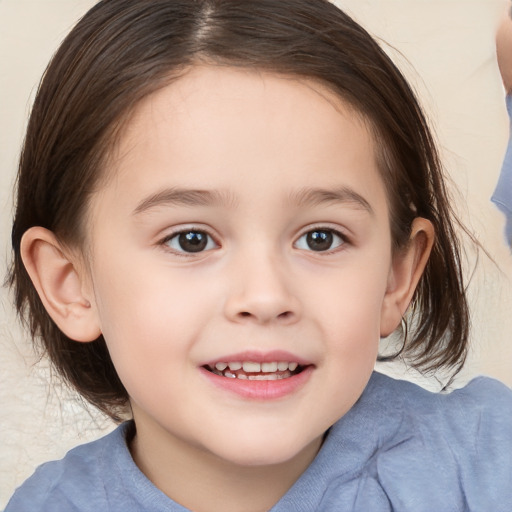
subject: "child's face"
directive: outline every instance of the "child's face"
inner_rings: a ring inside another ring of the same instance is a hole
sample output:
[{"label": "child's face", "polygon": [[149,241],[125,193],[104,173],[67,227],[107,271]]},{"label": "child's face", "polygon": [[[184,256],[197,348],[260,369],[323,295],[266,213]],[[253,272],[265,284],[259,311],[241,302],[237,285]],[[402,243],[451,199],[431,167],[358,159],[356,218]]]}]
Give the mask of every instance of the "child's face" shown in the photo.
[{"label": "child's face", "polygon": [[[377,169],[371,136],[361,119],[338,98],[315,83],[221,67],[201,67],[142,102],[117,147],[105,186],[92,198],[89,240],[92,253],[90,273],[98,324],[106,340],[113,362],[131,398],[138,436],[151,435],[159,444],[204,452],[243,465],[270,464],[285,461],[314,446],[316,451],[325,430],[350,409],[362,392],[374,367],[381,334],[388,334],[400,320],[391,306],[399,275],[392,257],[389,220],[385,189]],[[266,363],[261,374],[246,364],[247,373],[235,368],[243,363]],[[292,363],[281,371],[276,371],[276,363]],[[298,363],[302,372],[289,374]]]}]

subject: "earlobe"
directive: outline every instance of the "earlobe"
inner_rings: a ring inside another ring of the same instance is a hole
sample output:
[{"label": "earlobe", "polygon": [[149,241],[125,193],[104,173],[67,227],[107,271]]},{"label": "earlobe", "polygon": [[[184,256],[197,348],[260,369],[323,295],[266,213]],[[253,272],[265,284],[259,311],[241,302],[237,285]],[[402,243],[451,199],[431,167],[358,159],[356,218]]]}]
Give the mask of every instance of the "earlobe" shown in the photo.
[{"label": "earlobe", "polygon": [[408,245],[394,256],[388,282],[388,286],[382,307],[381,322],[381,337],[387,337],[397,328],[411,301],[415,290],[424,271],[435,239],[434,229],[432,223],[426,219],[417,217],[413,222],[410,239]]},{"label": "earlobe", "polygon": [[77,268],[77,263],[68,255],[52,232],[42,227],[32,227],[24,234],[21,243],[21,256],[26,269],[46,310],[53,320],[65,335],[74,340],[81,342],[88,342],[97,339],[101,333],[92,294],[85,292],[81,277]]}]

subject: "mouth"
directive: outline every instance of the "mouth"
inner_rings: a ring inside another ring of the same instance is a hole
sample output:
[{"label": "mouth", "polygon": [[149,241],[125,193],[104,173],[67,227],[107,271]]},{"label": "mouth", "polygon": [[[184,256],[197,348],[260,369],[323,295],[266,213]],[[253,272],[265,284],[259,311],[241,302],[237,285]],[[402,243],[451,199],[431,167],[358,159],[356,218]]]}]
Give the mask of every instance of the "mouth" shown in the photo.
[{"label": "mouth", "polygon": [[277,350],[265,353],[250,351],[242,353],[221,356],[221,359],[206,361],[200,366],[202,372],[205,377],[209,377],[208,381],[222,391],[241,398],[247,400],[265,403],[269,401],[284,399],[293,396],[303,388],[313,375],[316,365],[287,351]]},{"label": "mouth", "polygon": [[234,379],[254,381],[273,381],[287,379],[303,372],[308,366],[302,365],[294,361],[276,361],[270,362],[238,361],[224,362],[220,361],[215,363],[204,365],[204,369],[216,375],[230,379]]}]

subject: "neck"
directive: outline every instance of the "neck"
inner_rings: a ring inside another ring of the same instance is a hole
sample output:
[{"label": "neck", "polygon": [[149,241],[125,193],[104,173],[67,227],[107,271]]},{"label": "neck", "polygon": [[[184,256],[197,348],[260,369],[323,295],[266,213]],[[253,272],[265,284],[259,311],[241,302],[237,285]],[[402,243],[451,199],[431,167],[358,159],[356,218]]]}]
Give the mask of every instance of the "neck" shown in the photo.
[{"label": "neck", "polygon": [[210,512],[218,510],[225,512],[266,512],[285,494],[313,460],[321,445],[321,439],[316,439],[292,459],[281,463],[263,466],[243,466],[231,463],[199,448],[174,439],[170,442],[161,443],[162,437],[147,428],[138,428],[130,447],[135,463],[151,482],[174,501],[195,512]]}]

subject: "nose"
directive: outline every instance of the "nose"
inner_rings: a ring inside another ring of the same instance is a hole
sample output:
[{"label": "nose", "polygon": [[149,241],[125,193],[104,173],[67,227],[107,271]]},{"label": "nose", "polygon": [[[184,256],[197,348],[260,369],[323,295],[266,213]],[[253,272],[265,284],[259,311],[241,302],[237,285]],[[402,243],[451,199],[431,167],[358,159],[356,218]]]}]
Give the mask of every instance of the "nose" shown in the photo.
[{"label": "nose", "polygon": [[226,317],[230,320],[239,323],[248,323],[267,324],[276,323],[286,325],[296,323],[300,317],[300,304],[296,294],[291,290],[295,288],[290,270],[281,258],[261,254],[242,257],[229,278],[230,284],[230,289],[224,305]]}]

